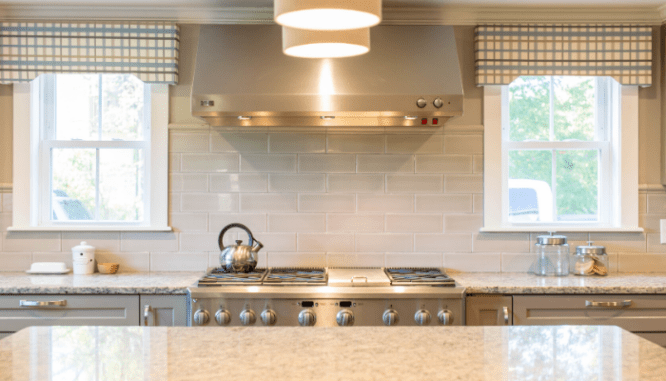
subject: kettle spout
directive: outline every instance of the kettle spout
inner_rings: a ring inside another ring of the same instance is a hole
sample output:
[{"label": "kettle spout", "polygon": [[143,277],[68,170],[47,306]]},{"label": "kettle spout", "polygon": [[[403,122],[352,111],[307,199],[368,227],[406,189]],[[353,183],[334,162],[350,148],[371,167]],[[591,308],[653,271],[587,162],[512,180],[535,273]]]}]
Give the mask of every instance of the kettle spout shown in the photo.
[{"label": "kettle spout", "polygon": [[257,240],[255,238],[254,240],[251,251],[255,253],[262,249],[263,248],[263,244]]}]

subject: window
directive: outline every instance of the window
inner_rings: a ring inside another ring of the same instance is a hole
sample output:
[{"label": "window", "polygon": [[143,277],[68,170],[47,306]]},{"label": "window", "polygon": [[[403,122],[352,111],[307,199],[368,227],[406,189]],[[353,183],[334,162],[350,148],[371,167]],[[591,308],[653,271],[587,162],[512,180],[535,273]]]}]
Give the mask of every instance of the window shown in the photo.
[{"label": "window", "polygon": [[[40,76],[29,84],[15,84],[15,116],[22,111],[29,117],[15,119],[15,146],[21,150],[15,156],[15,193],[21,193],[16,202],[14,225],[10,230],[167,230],[167,153],[166,149],[167,129],[165,110],[168,101],[166,85],[147,85],[131,74],[50,74]],[[22,188],[27,192],[16,192]]]},{"label": "window", "polygon": [[637,87],[620,86],[615,80],[605,77],[545,76],[523,76],[506,86],[485,86],[484,124],[485,122],[484,174],[484,231],[605,230],[638,230],[637,127]]}]

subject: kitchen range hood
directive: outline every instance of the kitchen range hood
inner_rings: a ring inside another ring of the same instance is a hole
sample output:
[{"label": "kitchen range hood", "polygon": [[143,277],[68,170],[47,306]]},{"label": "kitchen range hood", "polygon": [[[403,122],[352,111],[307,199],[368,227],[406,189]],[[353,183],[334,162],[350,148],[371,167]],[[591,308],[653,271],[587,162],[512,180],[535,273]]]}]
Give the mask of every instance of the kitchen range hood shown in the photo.
[{"label": "kitchen range hood", "polygon": [[281,27],[273,25],[202,25],[200,29],[192,91],[192,113],[214,126],[404,126],[441,125],[451,117],[462,115],[463,96],[460,69],[453,28],[449,26],[378,26],[371,28],[371,49],[369,53],[355,57],[331,59],[294,58],[283,54]]}]

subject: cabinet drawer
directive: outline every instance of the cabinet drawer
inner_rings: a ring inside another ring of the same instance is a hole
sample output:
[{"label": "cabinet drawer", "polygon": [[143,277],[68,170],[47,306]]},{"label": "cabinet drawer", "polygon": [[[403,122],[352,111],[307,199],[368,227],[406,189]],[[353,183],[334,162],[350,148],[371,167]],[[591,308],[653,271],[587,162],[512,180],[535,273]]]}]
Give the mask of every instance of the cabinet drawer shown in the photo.
[{"label": "cabinet drawer", "polygon": [[575,296],[513,296],[514,325],[615,325],[630,331],[651,331],[655,332],[666,331],[666,296],[648,295],[579,295]]},{"label": "cabinet drawer", "polygon": [[[138,308],[139,300],[137,295],[9,295],[0,297],[0,331],[17,331],[28,326],[49,325],[102,325],[125,326],[139,324],[139,313]],[[25,304],[35,304],[41,302],[52,302],[50,306],[21,306],[21,300]]]}]

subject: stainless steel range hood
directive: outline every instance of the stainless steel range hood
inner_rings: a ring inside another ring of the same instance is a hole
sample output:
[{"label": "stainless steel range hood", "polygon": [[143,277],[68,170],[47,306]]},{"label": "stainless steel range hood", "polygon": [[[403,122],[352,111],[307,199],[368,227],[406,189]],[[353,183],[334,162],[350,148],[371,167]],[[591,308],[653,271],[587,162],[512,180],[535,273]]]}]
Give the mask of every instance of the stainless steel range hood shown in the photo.
[{"label": "stainless steel range hood", "polygon": [[323,59],[295,58],[282,54],[281,27],[272,25],[203,25],[200,30],[192,92],[192,114],[215,126],[421,126],[425,117],[427,125],[433,125],[433,118],[438,118],[437,125],[441,125],[451,117],[462,115],[463,96],[460,69],[452,26],[378,26],[371,28],[371,51],[367,54],[351,58]]}]

